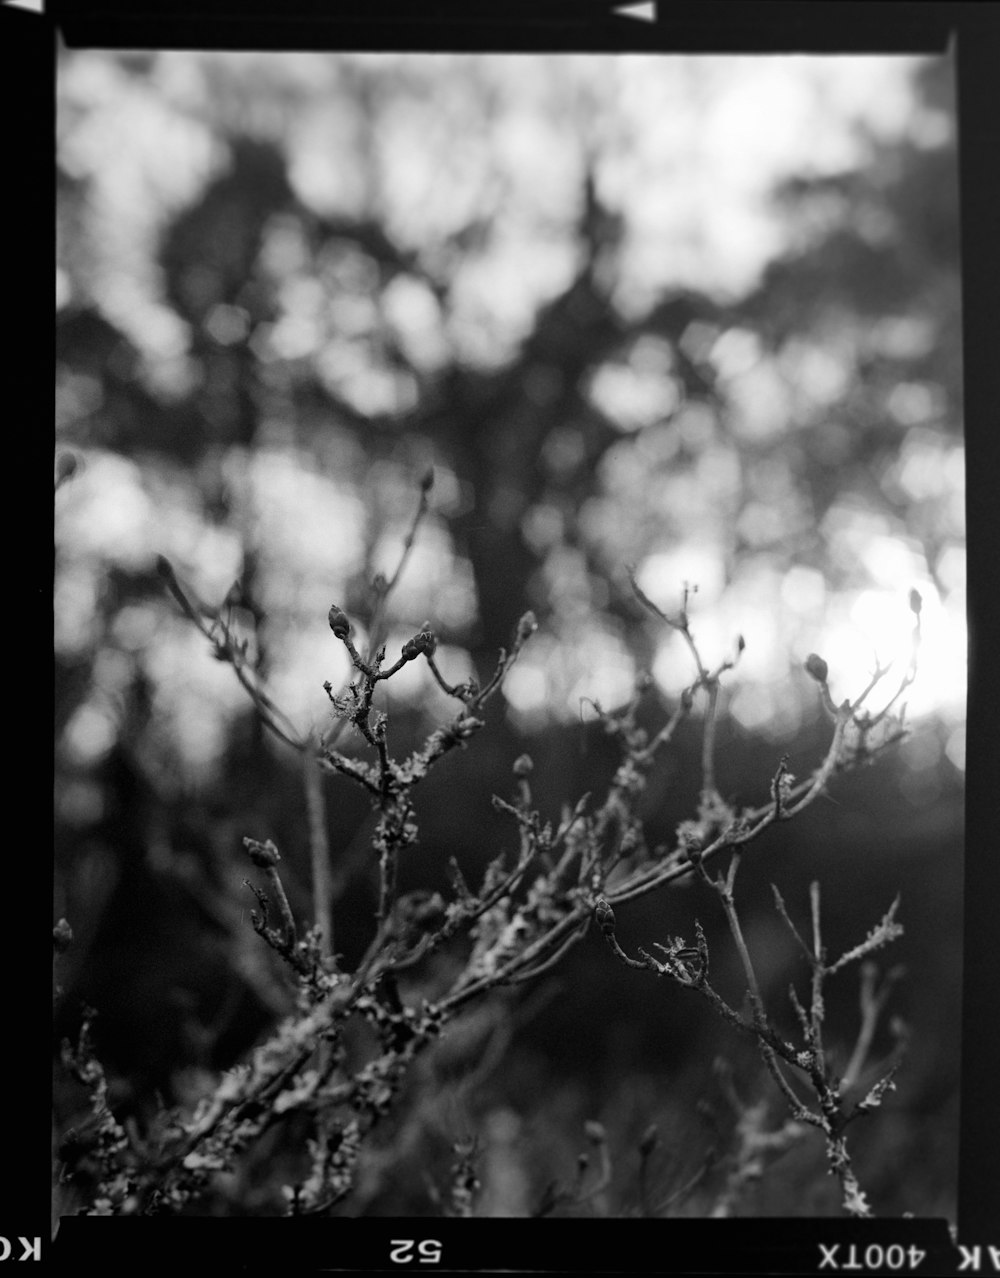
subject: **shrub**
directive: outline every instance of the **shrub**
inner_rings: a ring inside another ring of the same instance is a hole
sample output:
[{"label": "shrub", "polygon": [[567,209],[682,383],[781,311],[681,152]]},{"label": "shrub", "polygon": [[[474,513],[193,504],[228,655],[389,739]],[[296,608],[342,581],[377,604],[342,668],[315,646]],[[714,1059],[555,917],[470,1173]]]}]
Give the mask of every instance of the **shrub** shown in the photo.
[{"label": "shrub", "polygon": [[[87,1215],[190,1211],[225,1187],[262,1148],[284,1177],[284,1207],[291,1216],[348,1210],[375,1131],[417,1104],[409,1081],[423,1057],[456,1027],[461,1014],[549,971],[591,930],[603,936],[610,958],[643,975],[654,975],[702,998],[736,1034],[754,1042],[788,1115],[771,1128],[767,1101],[744,1101],[724,1067],[715,1071],[735,1116],[734,1141],[712,1214],[734,1213],[747,1184],[765,1172],[768,1158],[816,1130],[839,1185],[843,1212],[868,1217],[872,1211],[853,1167],[845,1134],[853,1120],[877,1109],[893,1082],[902,1044],[882,1063],[870,1062],[876,1026],[897,972],[880,979],[871,955],[901,934],[898,898],[855,946],[832,958],[823,944],[820,884],[811,884],[808,928],[801,929],[776,886],[774,908],[800,951],[808,977],[806,993],[788,990],[797,1031],[790,1039],[766,1006],[735,890],[742,858],[773,826],[792,820],[825,793],[834,777],[872,762],[904,734],[903,714],[894,709],[915,674],[920,628],[920,597],[912,591],[913,649],[909,665],[881,711],[867,709],[872,694],[888,673],[881,665],[854,699],[834,700],[824,659],[813,653],[804,661],[831,723],[828,748],[809,777],[795,778],[782,758],[758,804],[738,809],[722,797],[715,782],[716,730],[721,682],[743,652],[742,637],[717,668],[705,666],[690,624],[687,589],[679,612],[668,615],[631,580],[639,603],[684,638],[692,661],[692,681],[655,731],[641,726],[639,712],[652,695],[652,679],[642,676],[626,706],[595,714],[619,751],[619,763],[601,799],[582,796],[555,823],[543,820],[532,801],[533,760],[525,753],[513,765],[514,797],[492,800],[517,830],[517,854],[492,858],[477,882],[453,859],[448,893],[399,890],[399,865],[420,843],[413,793],[450,752],[466,748],[484,728],[487,708],[537,625],[530,611],[522,617],[490,680],[451,683],[429,621],[392,658],[378,639],[367,654],[355,647],[352,619],[336,603],[328,610],[330,630],[349,656],[354,676],[344,689],[324,685],[333,714],[326,731],[303,738],[264,689],[225,606],[209,616],[192,603],[168,562],[160,560],[160,574],[176,602],[246,689],[263,724],[303,758],[310,823],[314,916],[307,928],[294,916],[282,880],[282,856],[272,840],[243,839],[256,903],[251,926],[284,966],[289,978],[287,1015],[246,1060],[221,1076],[193,1107],[164,1108],[144,1132],[118,1121],[109,1102],[106,1075],[92,1047],[90,1012],[76,1044],[63,1044],[63,1063],[90,1095],[90,1118],[62,1140],[63,1182],[73,1185]],[[364,791],[377,814],[369,852],[377,864],[379,889],[365,954],[350,967],[336,951],[321,780],[332,773]],[[669,889],[695,875],[711,888],[727,924],[747,992],[742,1008],[727,1001],[712,982],[713,958],[702,924],[693,918],[687,936],[668,936],[630,954],[619,941],[616,911],[637,898]],[[649,777],[699,701],[702,713],[700,796],[694,813],[677,826],[671,845],[648,846],[638,808]],[[379,688],[412,661],[424,661],[440,689],[457,704],[455,714],[404,759],[392,755],[387,714],[376,705]],[[533,1210],[538,1216],[596,1201],[611,1177],[605,1128],[589,1122],[573,1183],[552,1182]],[[826,1044],[824,990],[829,979],[855,964],[860,966],[860,1027],[846,1067],[838,1078]],[[455,1146],[441,1211],[468,1216],[476,1211],[478,1143],[474,1139]],[[657,1215],[676,1211],[701,1175],[666,1196],[653,1194],[648,1172],[659,1134],[651,1125],[639,1140],[639,1211]],[[396,573],[373,582],[367,632],[376,638],[427,503],[427,480]],[[337,748],[346,731],[363,737],[367,758]],[[413,984],[431,956],[448,953],[453,961]],[[53,932],[57,958],[73,940],[63,919]]]}]

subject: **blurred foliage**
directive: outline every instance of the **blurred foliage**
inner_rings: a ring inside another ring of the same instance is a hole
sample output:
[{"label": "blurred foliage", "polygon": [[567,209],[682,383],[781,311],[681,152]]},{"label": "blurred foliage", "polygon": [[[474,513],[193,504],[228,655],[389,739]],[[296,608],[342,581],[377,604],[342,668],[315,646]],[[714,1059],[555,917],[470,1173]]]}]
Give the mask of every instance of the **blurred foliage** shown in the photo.
[{"label": "blurred foliage", "polygon": [[[904,896],[914,1044],[896,1151],[870,1151],[873,1165],[933,1147],[941,1179],[897,1198],[885,1170],[885,1210],[949,1211],[957,1081],[964,581],[958,237],[950,65],[921,60],[882,88],[903,103],[896,123],[844,129],[824,153],[815,98],[776,100],[770,122],[780,135],[797,109],[817,132],[815,165],[782,174],[762,137],[747,141],[746,171],[774,188],[753,232],[772,236],[765,269],[751,270],[736,251],[747,226],[724,220],[730,191],[706,158],[713,136],[734,128],[739,99],[714,116],[727,67],[674,60],[510,59],[64,53],[59,79],[57,449],[79,463],[56,493],[56,912],[72,921],[77,939],[63,962],[62,1034],[89,1001],[120,1106],[144,1114],[156,1092],[182,1099],[201,1071],[231,1064],[282,1007],[278,978],[247,923],[238,841],[273,836],[286,852],[293,908],[308,911],[306,824],[299,769],[265,739],[242,692],[161,590],[154,559],[164,553],[208,610],[241,582],[234,613],[276,698],[302,729],[326,719],[322,682],[347,674],[325,622],[333,598],[364,626],[371,577],[394,567],[426,467],[434,467],[433,506],[389,610],[390,645],[432,621],[449,674],[486,673],[528,606],[542,626],[505,688],[506,715],[424,795],[423,831],[434,862],[411,873],[436,888],[449,854],[480,863],[504,835],[488,804],[526,743],[536,761],[536,795],[552,812],[593,787],[608,765],[607,747],[586,725],[588,698],[613,707],[649,667],[668,700],[689,678],[682,644],[643,619],[627,587],[625,564],[665,607],[694,582],[693,625],[711,660],[748,641],[726,708],[722,789],[745,798],[767,783],[782,741],[807,770],[819,725],[802,655],[822,650],[836,690],[902,650],[908,589],[922,591],[927,649],[911,708],[921,717],[899,760],[846,785],[837,806],[772,842],[759,881],[764,948],[769,878],[803,885],[822,873],[834,932],[857,891]],[[466,1110],[439,1118],[447,1135],[412,1136],[414,1157],[465,1124],[489,1131],[490,1210],[522,1209],[574,1163],[582,1121],[600,1115],[627,1145],[654,1116],[678,1125],[701,1086],[695,1062],[734,1047],[683,1003],[650,1019],[642,991],[594,945],[523,1020],[502,1078],[482,1078]],[[372,892],[364,804],[331,785],[328,800],[341,949],[355,958]],[[650,826],[663,837],[686,812],[698,784],[694,736],[650,790]],[[392,725],[401,738],[442,717],[440,695],[415,664],[393,683]],[[685,896],[622,920],[648,939],[692,906]],[[373,1187],[370,1210],[430,1210],[430,1200],[382,1199]],[[774,943],[771,979],[781,989],[790,959]],[[707,230],[700,241],[681,217],[691,202]]]}]

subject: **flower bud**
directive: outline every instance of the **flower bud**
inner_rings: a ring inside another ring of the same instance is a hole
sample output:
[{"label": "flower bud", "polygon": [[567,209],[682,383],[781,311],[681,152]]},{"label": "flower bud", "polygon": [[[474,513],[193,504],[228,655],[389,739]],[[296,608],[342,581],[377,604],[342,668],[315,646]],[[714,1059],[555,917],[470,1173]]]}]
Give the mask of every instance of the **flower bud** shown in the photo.
[{"label": "flower bud", "polygon": [[829,672],[827,662],[816,653],[810,653],[806,659],[804,666],[807,673],[819,684],[824,685],[827,683]]},{"label": "flower bud", "polygon": [[344,640],[349,636],[351,625],[346,615],[338,605],[332,604],[328,614],[328,621],[331,629],[337,638]]},{"label": "flower bud", "polygon": [[538,626],[537,620],[533,611],[529,610],[520,619],[518,625],[516,634],[518,642],[523,643],[534,633]]},{"label": "flower bud", "polygon": [[612,935],[615,930],[616,922],[614,913],[610,905],[602,898],[598,898],[594,910],[596,920],[602,932],[607,936]]},{"label": "flower bud", "polygon": [[911,610],[915,616],[919,617],[922,609],[922,598],[919,592],[914,587],[909,594],[909,605]]},{"label": "flower bud", "polygon": [[584,1125],[584,1128],[587,1139],[593,1144],[597,1145],[604,1144],[607,1138],[604,1126],[595,1120],[587,1120]]}]

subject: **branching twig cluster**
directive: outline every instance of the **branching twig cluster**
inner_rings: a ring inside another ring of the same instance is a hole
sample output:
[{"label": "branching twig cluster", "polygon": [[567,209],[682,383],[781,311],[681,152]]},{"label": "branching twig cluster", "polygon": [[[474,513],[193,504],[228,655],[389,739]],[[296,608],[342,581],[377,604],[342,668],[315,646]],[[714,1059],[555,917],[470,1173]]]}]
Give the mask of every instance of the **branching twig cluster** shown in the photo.
[{"label": "branching twig cluster", "polygon": [[[900,1063],[891,1061],[862,1098],[849,1105],[844,1093],[856,1084],[870,1052],[876,1021],[899,969],[894,969],[879,989],[875,967],[866,961],[862,970],[862,1022],[857,1042],[843,1077],[835,1075],[823,1038],[825,1014],[824,987],[827,978],[899,937],[904,929],[895,921],[899,897],[863,941],[831,962],[822,940],[819,883],[811,884],[811,936],[806,943],[793,922],[778,889],[772,885],[777,909],[811,970],[809,1000],[803,1004],[793,984],[788,993],[802,1041],[794,1045],[781,1034],[768,1014],[736,903],[734,883],[746,846],[771,824],[793,817],[822,794],[835,772],[865,762],[903,733],[901,718],[891,725],[879,745],[870,744],[874,728],[888,722],[889,710],[914,679],[920,634],[921,599],[913,590],[909,602],[915,619],[911,661],[894,694],[878,714],[863,708],[869,696],[888,670],[879,665],[859,697],[836,706],[829,691],[827,663],[815,653],[806,658],[805,669],[818,685],[824,705],[835,725],[826,757],[810,779],[797,785],[783,757],[771,782],[771,803],[740,815],[725,809],[714,786],[711,752],[718,675],[705,670],[690,632],[685,604],[678,620],[670,620],[635,587],[640,599],[659,616],[683,633],[694,655],[699,674],[694,687],[704,688],[708,698],[704,735],[702,807],[715,824],[706,828],[705,818],[685,828],[677,851],[718,896],[745,978],[750,1010],[749,1017],[726,1002],[709,981],[709,948],[701,924],[694,922],[695,945],[674,937],[667,946],[657,943],[662,959],[641,948],[637,959],[626,954],[617,940],[612,904],[636,895],[634,878],[601,896],[595,904],[595,917],[614,955],[628,967],[650,970],[702,995],[726,1022],[756,1039],[765,1066],[788,1105],[794,1122],[818,1127],[825,1139],[828,1164],[840,1181],[843,1207],[852,1216],[872,1214],[853,1169],[844,1134],[849,1123],[879,1106]],[[685,869],[683,863],[639,879],[639,891],[646,891],[649,877],[662,881]],[[705,862],[729,851],[726,871],[710,874]],[[790,1079],[803,1082],[813,1094],[814,1106],[804,1101]],[[720,810],[726,812],[719,829]]]},{"label": "branching twig cluster", "polygon": [[[483,729],[485,708],[537,625],[531,612],[524,614],[488,683],[450,681],[438,662],[436,632],[426,622],[390,661],[382,634],[386,603],[411,549],[431,488],[427,480],[395,574],[375,579],[365,654],[354,644],[355,625],[339,604],[330,606],[328,624],[350,659],[352,679],[343,689],[324,684],[334,718],[327,731],[303,736],[268,695],[231,617],[238,586],[216,612],[194,605],[165,559],[158,566],[173,599],[234,671],[267,728],[304,757],[313,846],[314,921],[301,935],[281,883],[279,851],[270,840],[245,839],[246,851],[263,884],[248,884],[258,901],[251,925],[294,977],[296,995],[288,1016],[246,1063],[227,1073],[193,1113],[171,1113],[150,1139],[127,1135],[116,1127],[106,1104],[103,1072],[89,1073],[87,1041],[66,1058],[93,1093],[100,1155],[92,1165],[94,1210],[124,1213],[178,1210],[200,1195],[273,1127],[300,1119],[303,1173],[285,1189],[289,1214],[327,1212],[351,1193],[361,1155],[375,1127],[399,1104],[410,1068],[467,1005],[501,988],[533,980],[554,967],[596,922],[616,957],[630,968],[653,972],[703,996],[728,1023],[754,1039],[796,1122],[820,1129],[849,1213],[869,1214],[843,1141],[847,1123],[876,1107],[891,1084],[894,1065],[853,1105],[843,1099],[863,1073],[886,992],[868,965],[863,968],[861,1033],[843,1078],[834,1076],[824,1044],[824,982],[850,962],[861,961],[899,934],[895,904],[863,942],[831,962],[821,941],[818,885],[813,887],[811,940],[804,942],[777,892],[776,905],[811,969],[809,995],[790,994],[802,1041],[793,1045],[776,1029],[766,1010],[738,913],[734,885],[742,854],[773,825],[796,816],[825,792],[834,775],[872,759],[904,730],[889,710],[914,676],[920,597],[910,599],[916,619],[913,660],[894,697],[877,715],[863,708],[886,671],[879,667],[861,696],[837,706],[830,695],[826,663],[814,655],[805,662],[834,725],[826,754],[810,776],[798,782],[780,761],[763,803],[738,810],[720,795],[715,780],[716,727],[722,676],[737,663],[744,644],[714,669],[704,664],[690,627],[687,590],[678,616],[667,616],[632,581],[639,601],[685,638],[696,674],[659,730],[651,733],[639,725],[639,711],[652,685],[641,677],[628,704],[610,714],[595,706],[622,759],[601,801],[584,796],[555,823],[543,821],[532,801],[533,761],[525,754],[514,763],[512,797],[493,800],[518,831],[517,852],[492,859],[476,887],[452,861],[450,893],[401,893],[398,866],[420,843],[413,792],[440,761]],[[323,773],[346,778],[366,793],[376,813],[370,853],[378,875],[378,896],[368,948],[351,971],[334,951],[329,868],[320,784]],[[724,912],[749,990],[750,1016],[728,1004],[710,982],[710,956],[703,928],[695,921],[692,944],[678,937],[631,958],[617,941],[615,909],[695,873],[713,888]],[[703,702],[701,795],[695,816],[679,825],[673,846],[648,847],[638,808],[649,774],[699,699]],[[402,760],[391,753],[388,718],[376,703],[379,686],[419,659],[458,710]],[[400,976],[451,942],[461,943],[450,984],[431,999],[400,994]],[[473,1210],[475,1179],[471,1147],[456,1159],[451,1209],[459,1215]],[[545,1211],[563,1201],[578,1202],[603,1190],[588,1158],[574,1190],[553,1189]],[[335,745],[348,729],[360,735],[368,758],[346,753]],[[587,1135],[600,1160],[607,1144],[596,1123]],[[354,1026],[362,1025],[372,1048],[359,1059]],[[641,1211],[651,1211],[649,1187],[642,1185]]]}]

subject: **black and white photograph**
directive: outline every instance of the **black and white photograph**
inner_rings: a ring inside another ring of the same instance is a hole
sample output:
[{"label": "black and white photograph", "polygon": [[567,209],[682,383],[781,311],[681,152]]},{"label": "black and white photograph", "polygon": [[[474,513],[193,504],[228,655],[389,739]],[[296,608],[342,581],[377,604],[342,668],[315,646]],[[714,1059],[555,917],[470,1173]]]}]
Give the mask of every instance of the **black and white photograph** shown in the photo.
[{"label": "black and white photograph", "polygon": [[955,57],[939,53],[518,52],[72,47],[60,44],[55,67],[56,262],[53,1224],[72,1216],[289,1217],[590,1221],[958,1218],[967,636],[962,281]]}]

